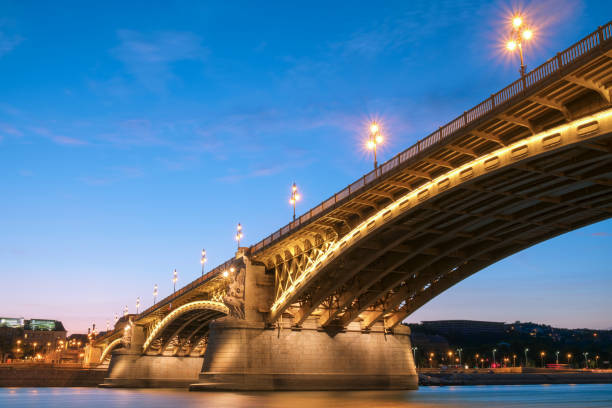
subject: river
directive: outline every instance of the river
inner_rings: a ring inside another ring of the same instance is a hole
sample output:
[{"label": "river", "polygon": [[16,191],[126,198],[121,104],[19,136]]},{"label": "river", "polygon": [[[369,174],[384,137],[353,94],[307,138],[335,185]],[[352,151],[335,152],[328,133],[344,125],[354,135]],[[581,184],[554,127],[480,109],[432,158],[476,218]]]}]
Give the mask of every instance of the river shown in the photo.
[{"label": "river", "polygon": [[223,392],[191,392],[179,390],[157,389],[138,389],[56,388],[0,388],[0,407],[15,407],[100,408],[104,407],[149,408],[165,407],[178,408],[217,408],[232,407],[245,408],[264,407],[285,408],[348,407],[352,408],[371,407],[449,408],[490,407],[502,408],[533,407],[542,408],[555,407],[608,408],[612,407],[612,383],[599,385],[540,385],[494,386],[428,387],[422,387],[417,391],[395,392],[390,391],[320,392],[233,393]]}]

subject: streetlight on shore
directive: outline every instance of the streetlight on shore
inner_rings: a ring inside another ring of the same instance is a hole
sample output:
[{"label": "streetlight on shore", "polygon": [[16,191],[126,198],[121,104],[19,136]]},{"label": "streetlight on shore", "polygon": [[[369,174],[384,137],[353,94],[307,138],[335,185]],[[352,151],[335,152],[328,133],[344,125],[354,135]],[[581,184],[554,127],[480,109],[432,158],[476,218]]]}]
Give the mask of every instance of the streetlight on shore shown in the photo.
[{"label": "streetlight on shore", "polygon": [[375,121],[370,124],[370,131],[369,138],[366,145],[368,149],[373,150],[374,154],[374,169],[377,169],[378,165],[377,160],[377,146],[383,143],[383,137],[380,131],[380,125]]},{"label": "streetlight on shore", "polygon": [[585,359],[585,368],[588,368],[588,354],[589,354],[588,352],[584,352],[583,355]]},{"label": "streetlight on shore", "polygon": [[419,349],[416,347],[412,347],[413,355],[413,360],[415,364],[415,368],[417,364],[416,361],[416,351]]},{"label": "streetlight on shore", "polygon": [[519,52],[521,65],[519,70],[521,77],[525,76],[526,67],[524,62],[523,47],[523,42],[531,40],[533,36],[533,31],[525,25],[523,17],[519,15],[515,15],[512,19],[512,29],[509,41],[506,44],[506,49],[512,52],[518,50]]},{"label": "streetlight on shore", "polygon": [[290,199],[290,203],[293,207],[293,221],[295,221],[296,217],[296,202],[301,198],[298,192],[298,189],[296,183],[294,182],[292,186],[292,191]]},{"label": "streetlight on shore", "polygon": [[559,357],[560,351],[556,351],[555,353],[556,357],[556,363],[558,366],[559,362]]},{"label": "streetlight on shore", "polygon": [[202,277],[204,275],[205,263],[207,262],[206,251],[205,249],[202,249],[201,256],[201,273]]},{"label": "streetlight on shore", "polygon": [[527,354],[529,350],[529,348],[525,348],[524,352],[525,356],[525,367],[529,366],[528,365],[528,354]]},{"label": "streetlight on shore", "polygon": [[541,366],[543,369],[544,365],[544,358],[546,354],[543,350],[540,354],[541,358]]},{"label": "streetlight on shore", "polygon": [[517,355],[515,354],[513,354],[513,367],[516,367],[516,361]]},{"label": "streetlight on shore", "polygon": [[573,354],[569,353],[567,355],[567,362],[569,366],[570,362],[570,361],[572,357],[572,355]]},{"label": "streetlight on shore", "polygon": [[493,367],[497,366],[496,365],[495,353],[497,352],[497,349],[493,349],[492,351],[493,361]]},{"label": "streetlight on shore", "polygon": [[462,348],[457,348],[457,352],[459,359],[459,365],[462,365],[462,350],[463,352]]}]

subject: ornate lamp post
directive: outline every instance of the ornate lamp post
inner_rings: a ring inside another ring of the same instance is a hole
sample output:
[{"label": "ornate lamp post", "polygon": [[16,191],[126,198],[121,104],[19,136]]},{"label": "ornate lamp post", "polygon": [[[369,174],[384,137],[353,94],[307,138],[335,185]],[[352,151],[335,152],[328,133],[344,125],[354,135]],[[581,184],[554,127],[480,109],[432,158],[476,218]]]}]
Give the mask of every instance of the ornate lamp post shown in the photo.
[{"label": "ornate lamp post", "polygon": [[173,280],[172,278],[173,286],[173,293],[177,292],[176,291],[176,283],[178,279],[178,273],[176,269],[174,269],[173,274]]},{"label": "ornate lamp post", "polygon": [[241,224],[239,223],[238,222],[237,229],[237,234],[236,232],[235,238],[237,242],[237,247],[239,250],[240,246],[240,242],[243,237],[242,228]]},{"label": "ornate lamp post", "polygon": [[368,149],[373,150],[374,154],[374,169],[378,169],[377,156],[377,146],[383,142],[383,137],[380,131],[380,127],[377,122],[373,121],[370,126],[370,131],[369,138],[366,145]]},{"label": "ornate lamp post", "polygon": [[519,70],[521,77],[525,76],[525,72],[526,68],[524,61],[523,48],[523,41],[529,41],[533,36],[532,30],[525,26],[522,16],[517,15],[512,18],[512,30],[510,38],[506,45],[506,47],[509,51],[513,52],[517,49],[519,52],[521,65]]},{"label": "ornate lamp post", "polygon": [[141,297],[137,297],[136,304],[136,314],[139,314],[140,298]]},{"label": "ornate lamp post", "polygon": [[298,189],[296,183],[294,182],[292,186],[292,191],[290,199],[290,203],[293,207],[293,221],[295,221],[296,217],[296,202],[301,198],[298,192]]},{"label": "ornate lamp post", "polygon": [[156,304],[158,292],[158,286],[156,283],[154,286],[153,295],[154,301],[154,305]]},{"label": "ornate lamp post", "polygon": [[202,249],[201,256],[201,273],[202,277],[204,275],[205,263],[207,262],[206,251],[205,249]]},{"label": "ornate lamp post", "polygon": [[126,305],[123,312],[124,312],[124,317],[128,315],[128,306]]}]

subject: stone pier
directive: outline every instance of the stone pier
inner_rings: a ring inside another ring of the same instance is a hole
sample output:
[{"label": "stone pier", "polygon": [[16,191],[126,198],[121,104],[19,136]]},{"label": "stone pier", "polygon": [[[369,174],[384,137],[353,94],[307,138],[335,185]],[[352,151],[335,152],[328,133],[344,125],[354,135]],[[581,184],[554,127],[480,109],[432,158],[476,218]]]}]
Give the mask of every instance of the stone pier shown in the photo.
[{"label": "stone pier", "polygon": [[357,324],[350,325],[347,330],[332,336],[313,325],[306,324],[299,330],[287,328],[265,329],[263,323],[253,323],[229,320],[215,322],[211,329],[202,372],[199,377],[200,382],[190,386],[190,390],[346,390],[385,389],[417,389],[418,381],[412,356],[409,328],[400,326],[391,333],[385,333],[380,326],[368,332],[362,332]]}]

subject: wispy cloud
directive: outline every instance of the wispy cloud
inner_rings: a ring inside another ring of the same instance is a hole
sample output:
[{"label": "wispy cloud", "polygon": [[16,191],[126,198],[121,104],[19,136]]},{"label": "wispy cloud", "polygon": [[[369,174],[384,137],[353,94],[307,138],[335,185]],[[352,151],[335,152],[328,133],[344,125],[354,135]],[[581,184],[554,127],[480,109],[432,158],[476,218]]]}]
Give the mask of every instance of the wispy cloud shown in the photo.
[{"label": "wispy cloud", "polygon": [[130,30],[119,30],[117,34],[120,40],[119,46],[112,50],[112,54],[118,59],[124,63],[128,71],[132,75],[148,89],[157,92],[164,91],[169,81],[176,78],[172,71],[172,64],[182,61],[191,60],[203,60],[208,53],[206,48],[202,46],[200,37],[192,33],[184,32],[162,32],[149,35]]},{"label": "wispy cloud", "polygon": [[22,37],[15,35],[10,35],[0,30],[0,57],[8,53],[14,49],[18,44],[22,42]]},{"label": "wispy cloud", "polygon": [[28,127],[30,131],[40,136],[47,138],[55,143],[60,145],[79,146],[87,145],[89,143],[84,140],[62,135],[57,134],[49,129],[45,127],[37,126]]},{"label": "wispy cloud", "polygon": [[[405,3],[406,9],[382,20],[373,19],[369,26],[350,34],[344,39],[330,44],[331,49],[339,52],[345,56],[354,54],[366,57],[372,57],[426,39],[429,34],[447,26],[451,26],[454,22],[464,20],[475,10],[483,6],[475,1],[470,0],[461,2],[448,0],[435,2],[427,1],[416,1]],[[422,21],[427,21],[426,26]],[[430,18],[435,15],[435,19]]]}]

